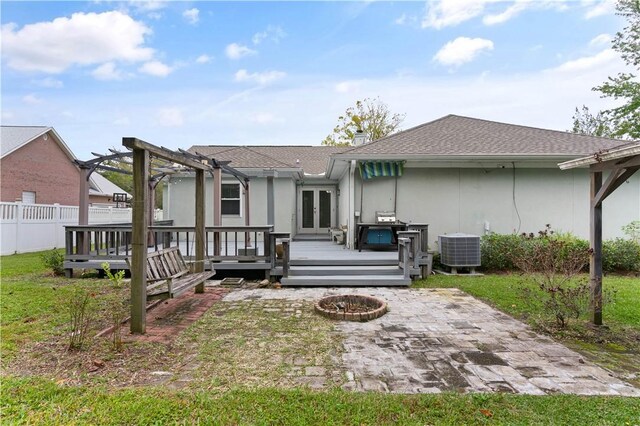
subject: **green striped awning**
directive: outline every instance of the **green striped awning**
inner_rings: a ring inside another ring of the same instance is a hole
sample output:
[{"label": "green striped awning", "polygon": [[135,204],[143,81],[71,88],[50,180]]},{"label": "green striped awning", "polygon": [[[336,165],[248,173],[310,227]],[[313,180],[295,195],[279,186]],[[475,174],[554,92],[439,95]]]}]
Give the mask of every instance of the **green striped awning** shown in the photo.
[{"label": "green striped awning", "polygon": [[376,177],[403,176],[404,161],[364,161],[359,163],[360,176],[365,180],[371,179]]}]

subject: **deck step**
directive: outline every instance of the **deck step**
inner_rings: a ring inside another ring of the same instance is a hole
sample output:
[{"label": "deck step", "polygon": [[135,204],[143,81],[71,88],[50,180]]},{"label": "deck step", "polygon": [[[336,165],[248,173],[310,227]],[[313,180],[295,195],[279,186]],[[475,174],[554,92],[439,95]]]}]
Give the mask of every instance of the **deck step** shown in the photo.
[{"label": "deck step", "polygon": [[356,265],[338,266],[332,265],[330,266],[292,266],[289,272],[289,276],[343,276],[374,275],[387,276],[402,275],[402,271],[397,265],[383,266],[376,265],[366,266]]},{"label": "deck step", "polygon": [[382,287],[393,286],[408,286],[412,283],[410,279],[406,279],[401,275],[391,275],[387,276],[373,275],[360,275],[356,276],[350,275],[337,275],[335,276],[299,276],[284,278],[281,279],[281,285],[286,286],[328,286],[332,287],[341,286],[378,286]]},{"label": "deck step", "polygon": [[298,258],[290,260],[290,265],[292,266],[398,266],[398,260],[393,258],[387,259],[365,259],[367,258],[359,259],[304,259]]}]

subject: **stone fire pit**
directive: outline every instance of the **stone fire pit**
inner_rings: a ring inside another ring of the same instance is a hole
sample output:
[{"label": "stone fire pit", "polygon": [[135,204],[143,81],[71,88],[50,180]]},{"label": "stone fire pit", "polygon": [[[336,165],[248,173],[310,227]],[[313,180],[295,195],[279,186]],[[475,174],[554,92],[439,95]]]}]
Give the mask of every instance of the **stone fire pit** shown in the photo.
[{"label": "stone fire pit", "polygon": [[315,311],[326,317],[333,319],[352,321],[367,321],[381,317],[387,312],[387,303],[383,300],[372,296],[364,295],[337,295],[335,296],[328,296],[321,299],[315,304]]}]

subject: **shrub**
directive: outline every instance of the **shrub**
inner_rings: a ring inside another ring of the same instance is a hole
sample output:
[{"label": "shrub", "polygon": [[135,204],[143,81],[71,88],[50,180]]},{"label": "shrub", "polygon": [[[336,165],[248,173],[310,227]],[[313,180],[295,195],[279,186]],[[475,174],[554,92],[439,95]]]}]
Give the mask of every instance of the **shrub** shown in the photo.
[{"label": "shrub", "polygon": [[513,234],[501,234],[491,233],[482,237],[481,242],[481,262],[483,270],[494,271],[503,271],[516,269],[512,261],[512,255],[522,243],[520,236]]},{"label": "shrub", "polygon": [[127,316],[128,311],[128,307],[123,294],[124,287],[123,282],[125,271],[123,270],[117,271],[115,274],[111,272],[109,263],[105,262],[101,264],[104,271],[111,282],[112,286],[112,292],[106,296],[105,300],[107,311],[112,328],[112,343],[115,350],[121,349],[122,343],[121,327],[124,320]]},{"label": "shrub", "polygon": [[88,330],[91,321],[95,310],[94,295],[87,290],[79,286],[75,286],[72,291],[71,295],[63,300],[66,309],[69,316],[70,333],[69,336],[69,350],[79,350],[83,348],[85,344]]},{"label": "shrub", "polygon": [[111,333],[111,341],[113,345],[113,349],[118,350],[122,347],[122,324],[127,315],[128,310],[126,301],[124,295],[124,277],[125,271],[121,270],[113,274],[108,262],[102,263],[102,269],[112,283],[112,292],[106,296],[107,313],[113,331]]},{"label": "shrub", "polygon": [[607,240],[603,242],[602,254],[603,260],[603,271],[608,272],[640,272],[640,242],[618,238],[611,240]]},{"label": "shrub", "polygon": [[571,318],[578,318],[588,307],[589,286],[583,280],[576,283],[575,276],[581,272],[588,262],[590,250],[576,238],[568,234],[555,235],[548,224],[545,229],[538,232],[538,235],[530,234],[520,236],[521,242],[511,254],[513,264],[519,269],[526,274],[526,278],[537,284],[538,294],[532,294],[533,290],[527,287],[524,294],[526,300],[537,296],[542,299],[544,311],[554,319],[558,327],[565,328]]},{"label": "shrub", "polygon": [[53,249],[45,252],[40,256],[42,261],[46,267],[52,270],[55,275],[64,275],[64,256],[58,249]]},{"label": "shrub", "polygon": [[639,244],[640,244],[640,220],[635,220],[637,221],[633,221],[626,225],[622,227],[622,231],[632,240]]}]

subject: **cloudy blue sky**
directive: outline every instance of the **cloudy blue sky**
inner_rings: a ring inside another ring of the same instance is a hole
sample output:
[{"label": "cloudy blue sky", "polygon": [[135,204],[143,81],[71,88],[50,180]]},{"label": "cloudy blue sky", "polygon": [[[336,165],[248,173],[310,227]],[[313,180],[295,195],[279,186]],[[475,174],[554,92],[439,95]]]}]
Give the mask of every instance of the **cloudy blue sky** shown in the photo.
[{"label": "cloudy blue sky", "polygon": [[2,42],[2,125],[53,125],[80,159],[121,144],[122,136],[135,136],[152,143],[173,148],[202,144],[318,144],[331,130],[342,112],[360,98],[380,97],[393,111],[406,114],[405,129],[451,113],[499,121],[562,130],[570,128],[574,107],[585,104],[596,110],[613,105],[611,100],[603,100],[590,89],[625,68],[623,63],[611,47],[611,38],[625,23],[615,14],[614,2],[524,0],[512,2],[489,0],[445,0],[425,2],[221,2],[187,1],[1,2]]}]

